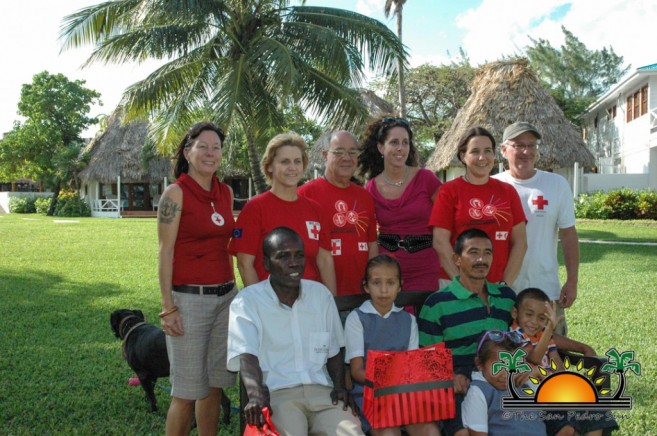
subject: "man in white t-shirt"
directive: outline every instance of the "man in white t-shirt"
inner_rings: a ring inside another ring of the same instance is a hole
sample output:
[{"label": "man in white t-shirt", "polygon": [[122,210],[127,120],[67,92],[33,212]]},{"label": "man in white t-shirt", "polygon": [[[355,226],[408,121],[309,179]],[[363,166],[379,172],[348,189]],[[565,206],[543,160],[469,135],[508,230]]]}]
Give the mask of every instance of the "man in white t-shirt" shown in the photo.
[{"label": "man in white t-shirt", "polygon": [[[560,315],[564,313],[563,309],[571,306],[577,297],[577,290],[579,263],[579,246],[574,209],[573,196],[568,183],[563,176],[535,169],[535,165],[539,157],[539,144],[541,135],[537,128],[528,122],[515,122],[505,129],[501,146],[501,153],[508,160],[509,170],[493,176],[514,186],[520,197],[527,220],[527,241],[528,247],[520,273],[513,286],[517,293],[528,287],[537,287],[544,291],[553,301],[557,301]],[[559,282],[557,252],[558,239],[561,239],[564,261],[567,277],[563,286]],[[565,318],[554,331],[565,336],[567,332]]]},{"label": "man in white t-shirt", "polygon": [[247,423],[259,426],[265,424],[262,407],[270,407],[274,424],[281,435],[293,436],[311,434],[362,435],[359,419],[352,399],[344,387],[344,334],[333,296],[326,286],[318,282],[301,279],[305,264],[303,241],[295,231],[286,227],[278,227],[270,232],[263,240],[263,262],[270,278],[242,289],[230,305],[228,344],[228,370],[240,372],[249,400],[244,410]]}]

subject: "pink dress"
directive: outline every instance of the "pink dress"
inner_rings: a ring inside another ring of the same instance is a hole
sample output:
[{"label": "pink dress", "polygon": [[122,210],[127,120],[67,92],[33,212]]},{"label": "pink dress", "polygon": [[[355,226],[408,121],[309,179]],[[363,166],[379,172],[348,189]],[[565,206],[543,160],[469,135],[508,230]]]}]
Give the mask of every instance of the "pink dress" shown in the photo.
[{"label": "pink dress", "polygon": [[[425,169],[420,169],[409,183],[400,198],[390,200],[382,197],[373,178],[366,183],[365,188],[374,197],[376,215],[380,234],[390,234],[399,235],[402,239],[406,236],[413,235],[432,235],[432,228],[427,226],[433,205],[431,198],[442,184],[435,174]],[[379,244],[380,253],[391,253],[400,263],[402,271],[403,291],[430,291],[437,290],[440,270],[440,264],[436,251],[431,247],[412,253],[400,248],[392,253]]]}]

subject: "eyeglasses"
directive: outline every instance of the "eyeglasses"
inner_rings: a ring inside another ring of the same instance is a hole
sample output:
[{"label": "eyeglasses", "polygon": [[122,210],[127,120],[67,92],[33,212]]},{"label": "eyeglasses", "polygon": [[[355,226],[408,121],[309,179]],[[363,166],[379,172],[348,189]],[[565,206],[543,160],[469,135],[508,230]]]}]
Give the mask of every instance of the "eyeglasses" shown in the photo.
[{"label": "eyeglasses", "polygon": [[341,158],[347,155],[352,158],[353,158],[358,156],[360,152],[358,149],[351,149],[347,151],[348,150],[342,149],[335,149],[333,150],[328,150],[328,152],[333,154],[334,155],[339,158]]},{"label": "eyeglasses", "polygon": [[508,331],[492,330],[486,332],[482,337],[477,347],[476,354],[478,355],[482,346],[486,341],[487,339],[499,344],[503,342],[506,337],[512,342],[517,345],[523,345],[526,341],[523,336],[519,332],[515,331]]},{"label": "eyeglasses", "polygon": [[513,148],[518,151],[526,151],[524,150],[532,151],[536,150],[538,147],[539,143],[521,144],[520,144],[508,142],[505,144]]},{"label": "eyeglasses", "polygon": [[381,120],[381,123],[382,127],[387,124],[397,123],[403,126],[408,128],[409,127],[409,123],[406,119],[398,117],[386,117]]}]

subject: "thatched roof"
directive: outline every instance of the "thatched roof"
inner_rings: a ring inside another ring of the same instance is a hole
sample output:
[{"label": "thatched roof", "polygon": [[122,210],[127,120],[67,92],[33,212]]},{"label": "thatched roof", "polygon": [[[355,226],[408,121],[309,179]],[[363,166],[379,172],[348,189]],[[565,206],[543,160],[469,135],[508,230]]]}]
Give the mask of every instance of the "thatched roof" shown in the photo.
[{"label": "thatched roof", "polygon": [[526,58],[515,58],[508,60],[490,63],[481,67],[473,82],[471,95],[457,115],[451,127],[441,138],[436,145],[436,149],[427,162],[427,167],[432,170],[439,171],[459,161],[455,159],[459,140],[469,128],[479,126],[484,127],[491,132],[499,145],[504,129],[510,124],[517,121],[527,121],[535,125],[541,132],[540,158],[536,166],[542,169],[552,169],[572,166],[575,161],[583,165],[595,165],[595,159],[587,149],[578,129],[570,123],[549,93],[541,84]]},{"label": "thatched roof", "polygon": [[106,129],[97,135],[85,149],[91,157],[88,166],[78,174],[82,182],[97,181],[104,183],[116,182],[117,176],[121,176],[121,180],[126,183],[160,181],[165,177],[171,177],[171,163],[170,159],[158,157],[152,158],[145,164],[143,154],[143,148],[147,141],[148,129],[148,124],[143,122],[132,122],[123,124],[123,114],[121,108],[117,108],[110,117]]},{"label": "thatched roof", "polygon": [[369,113],[372,117],[376,116],[382,113],[391,113],[395,112],[394,105],[386,100],[378,96],[375,92],[365,88],[359,88],[358,90],[360,93],[361,98],[366,107]]}]

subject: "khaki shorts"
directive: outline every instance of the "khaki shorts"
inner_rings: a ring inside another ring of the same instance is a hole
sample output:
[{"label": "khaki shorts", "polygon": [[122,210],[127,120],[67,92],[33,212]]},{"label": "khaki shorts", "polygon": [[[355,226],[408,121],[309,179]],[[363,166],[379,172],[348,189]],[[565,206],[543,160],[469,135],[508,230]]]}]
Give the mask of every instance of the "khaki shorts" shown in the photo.
[{"label": "khaki shorts", "polygon": [[316,385],[303,385],[296,387],[282,389],[271,392],[270,404],[273,412],[272,420],[281,436],[318,435],[363,435],[359,417],[354,416],[350,407],[347,411],[343,410],[343,404],[340,400],[337,405],[333,405],[330,397],[331,387]]},{"label": "khaki shorts", "polygon": [[173,292],[173,300],[181,316],[184,330],[184,336],[166,336],[167,348],[170,364],[171,395],[178,398],[193,400],[203,399],[208,395],[210,387],[217,388],[225,388],[235,385],[236,374],[226,370],[227,356],[227,340],[230,303],[238,292],[236,288],[225,296],[207,295],[198,295]]}]

